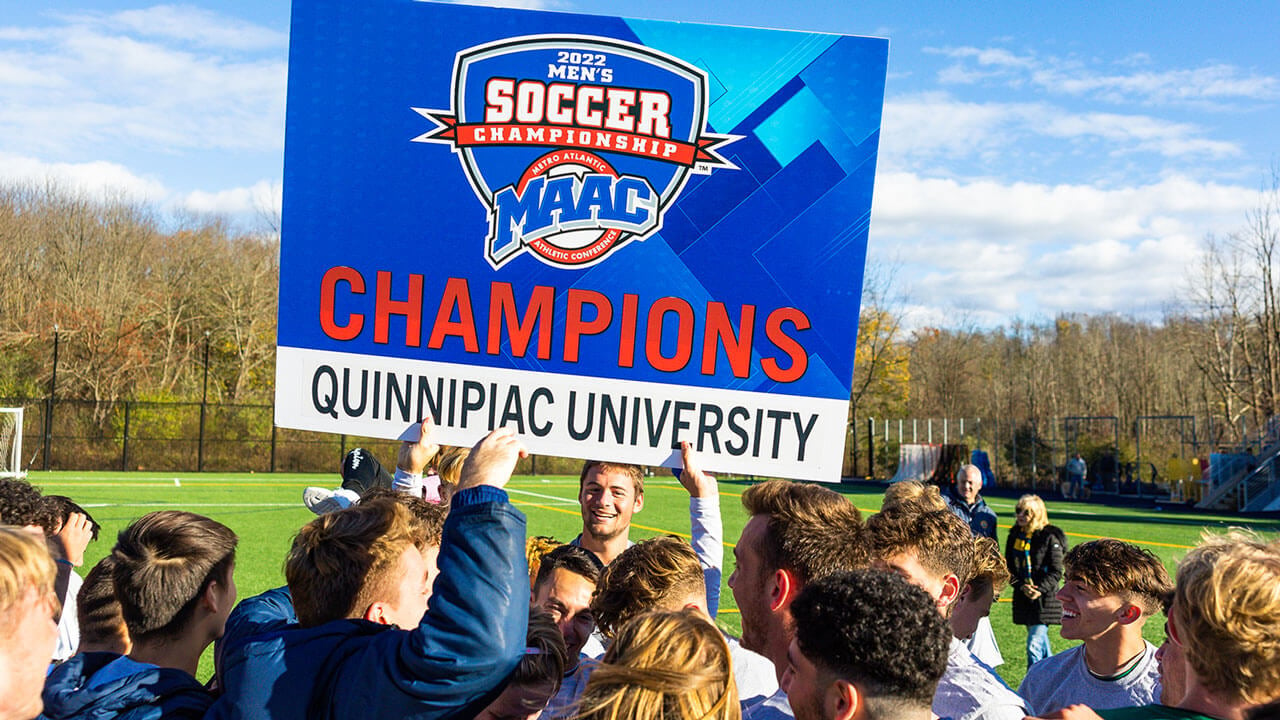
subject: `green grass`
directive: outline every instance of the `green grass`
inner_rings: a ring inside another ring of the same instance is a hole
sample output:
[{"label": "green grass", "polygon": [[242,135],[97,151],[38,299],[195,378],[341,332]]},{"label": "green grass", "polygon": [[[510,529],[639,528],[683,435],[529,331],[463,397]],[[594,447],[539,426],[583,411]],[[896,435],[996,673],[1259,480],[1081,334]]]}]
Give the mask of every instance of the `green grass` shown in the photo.
[{"label": "green grass", "polygon": [[[336,475],[173,474],[93,472],[33,472],[29,479],[48,493],[66,494],[85,506],[103,526],[100,540],[90,545],[82,574],[108,552],[116,532],[134,519],[156,509],[182,509],[207,515],[231,527],[240,537],[236,573],[240,596],[246,597],[283,584],[282,561],[296,529],[315,517],[301,505],[301,490],[308,485],[336,485]],[[1115,537],[1140,544],[1158,555],[1172,571],[1178,559],[1196,543],[1202,531],[1243,525],[1265,533],[1280,533],[1280,521],[1244,521],[1236,517],[1211,514],[1188,514],[1050,501],[1050,520],[1065,531],[1072,545],[1097,537]],[[580,531],[576,476],[516,477],[509,486],[513,501],[528,515],[530,534],[549,535],[568,542]],[[647,480],[645,509],[633,518],[632,540],[662,534],[689,535],[687,494],[669,474]],[[1001,602],[993,607],[991,621],[1006,661],[998,670],[1015,689],[1025,672],[1025,628],[1011,624],[1007,589]],[[747,483],[723,482],[721,488],[726,544],[735,542],[746,519],[738,498]],[[880,489],[868,486],[831,486],[847,496],[866,515],[880,507]],[[720,624],[735,635],[741,627],[730,589],[722,588]],[[1001,517],[1000,538],[1002,543],[1013,515],[1013,499],[989,498],[988,502]],[[1158,617],[1146,624],[1145,636],[1157,645],[1162,639],[1162,623]],[[1055,653],[1073,644],[1062,639],[1054,628],[1049,632]],[[725,580],[732,568],[732,551],[726,546]],[[207,654],[201,666],[201,680],[212,672]]]}]

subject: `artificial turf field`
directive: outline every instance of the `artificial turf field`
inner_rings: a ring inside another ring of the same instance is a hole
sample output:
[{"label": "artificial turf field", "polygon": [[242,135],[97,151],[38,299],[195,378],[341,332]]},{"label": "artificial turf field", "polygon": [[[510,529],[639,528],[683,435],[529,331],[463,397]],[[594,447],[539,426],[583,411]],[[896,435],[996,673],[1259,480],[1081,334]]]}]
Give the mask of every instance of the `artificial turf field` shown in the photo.
[{"label": "artificial turf field", "polygon": [[[179,509],[207,515],[232,528],[240,536],[235,577],[241,598],[284,584],[282,562],[296,529],[314,517],[301,503],[302,488],[311,485],[336,486],[337,475],[271,474],[167,474],[99,472],[34,472],[27,478],[46,493],[68,495],[89,510],[103,527],[99,540],[89,545],[82,574],[108,552],[117,531],[139,516],[158,509]],[[1112,537],[1137,543],[1161,557],[1172,572],[1178,559],[1196,543],[1204,529],[1220,530],[1236,525],[1271,534],[1280,533],[1280,520],[1246,520],[1228,515],[1175,513],[1048,500],[1050,521],[1065,531],[1072,545],[1099,537]],[[577,476],[523,477],[515,477],[508,487],[512,500],[528,517],[530,535],[548,535],[567,542],[578,534],[581,524],[576,500]],[[634,517],[631,538],[637,540],[659,534],[689,535],[687,492],[669,475],[647,479],[644,509]],[[991,621],[1005,658],[1000,672],[1015,690],[1025,673],[1025,628],[1011,624],[1007,588],[999,604],[992,606]],[[746,520],[739,498],[747,482],[725,481],[720,486],[726,545],[725,581],[732,570],[732,545]],[[866,515],[879,509],[882,489],[869,483],[830,486],[848,497]],[[720,624],[736,635],[740,626],[731,590],[722,588]],[[1000,515],[1000,544],[1013,518],[1014,499],[987,497],[988,503]],[[1158,615],[1146,624],[1145,636],[1157,645],[1161,642],[1163,621]],[[1055,652],[1070,646],[1052,627],[1050,633]],[[213,668],[207,652],[201,664],[201,680],[207,679]]]}]

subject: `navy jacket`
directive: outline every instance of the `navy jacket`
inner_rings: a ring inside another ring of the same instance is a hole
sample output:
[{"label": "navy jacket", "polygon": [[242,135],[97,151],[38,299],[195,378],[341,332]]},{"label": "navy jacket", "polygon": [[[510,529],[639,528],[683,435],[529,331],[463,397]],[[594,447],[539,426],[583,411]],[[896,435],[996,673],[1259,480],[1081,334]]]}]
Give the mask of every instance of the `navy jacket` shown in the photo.
[{"label": "navy jacket", "polygon": [[955,494],[953,484],[944,495],[948,503],[949,509],[968,525],[975,536],[985,536],[997,540],[997,515],[985,502],[980,496],[972,506],[968,505],[963,498]]},{"label": "navy jacket", "polygon": [[114,652],[79,653],[53,669],[46,681],[43,693],[44,711],[40,717],[49,720],[157,720],[161,718],[196,719],[203,717],[214,699],[195,678],[185,672],[172,668],[152,668],[91,688],[84,688],[90,678],[102,668],[121,656]]},{"label": "navy jacket", "polygon": [[[312,628],[289,627],[279,590],[248,600],[244,613],[229,625],[221,647],[221,686],[224,693],[210,710],[209,718],[313,719],[418,718],[436,720],[474,717],[497,693],[522,656],[526,638],[529,589],[528,570],[524,552],[525,516],[508,503],[505,491],[479,486],[454,495],[446,522],[438,562],[440,570],[427,611],[417,629],[402,630],[358,620],[338,620]],[[266,633],[252,634],[253,627],[269,628]]]}]

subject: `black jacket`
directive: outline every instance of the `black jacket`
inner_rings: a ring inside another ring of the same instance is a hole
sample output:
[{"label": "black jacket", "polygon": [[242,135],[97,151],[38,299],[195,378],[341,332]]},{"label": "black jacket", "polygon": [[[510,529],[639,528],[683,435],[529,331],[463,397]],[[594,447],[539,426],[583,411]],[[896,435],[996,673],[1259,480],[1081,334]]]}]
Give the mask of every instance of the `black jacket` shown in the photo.
[{"label": "black jacket", "polygon": [[[1062,606],[1056,595],[1063,579],[1063,559],[1067,549],[1067,542],[1063,531],[1053,525],[1049,525],[1035,532],[1029,540],[1029,548],[1021,528],[1016,525],[1009,531],[1006,539],[1005,558],[1010,573],[1013,590],[1012,611],[1013,623],[1021,625],[1050,624],[1061,624]],[[1019,588],[1026,583],[1034,584],[1041,594],[1035,601],[1027,597]]]}]

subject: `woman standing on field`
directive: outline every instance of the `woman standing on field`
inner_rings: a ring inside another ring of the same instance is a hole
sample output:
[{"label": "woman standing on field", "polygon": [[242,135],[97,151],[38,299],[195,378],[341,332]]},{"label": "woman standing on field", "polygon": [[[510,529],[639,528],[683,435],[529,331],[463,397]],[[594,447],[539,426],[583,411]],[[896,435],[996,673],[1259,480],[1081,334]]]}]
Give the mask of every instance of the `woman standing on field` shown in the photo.
[{"label": "woman standing on field", "polygon": [[1046,506],[1039,496],[1029,493],[1020,498],[1016,507],[1016,520],[1006,539],[1005,558],[1011,577],[1011,584],[1014,590],[1012,615],[1014,623],[1027,626],[1027,667],[1052,654],[1048,634],[1048,624],[1061,625],[1062,606],[1056,595],[1063,578],[1063,559],[1067,549],[1065,535],[1060,529],[1048,523]]}]

